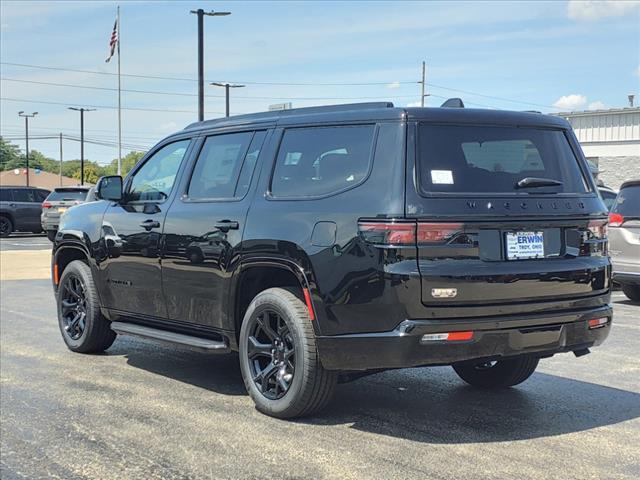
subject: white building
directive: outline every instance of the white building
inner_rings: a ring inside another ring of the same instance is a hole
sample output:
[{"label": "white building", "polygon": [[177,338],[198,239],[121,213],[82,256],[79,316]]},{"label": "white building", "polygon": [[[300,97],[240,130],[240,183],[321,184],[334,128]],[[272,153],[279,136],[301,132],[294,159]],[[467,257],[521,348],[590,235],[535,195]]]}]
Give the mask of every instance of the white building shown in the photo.
[{"label": "white building", "polygon": [[571,124],[587,159],[597,165],[599,170],[598,178],[604,181],[606,185],[618,189],[623,181],[631,179],[640,179],[640,107],[628,107],[615,109],[561,113],[557,114],[568,120]]}]

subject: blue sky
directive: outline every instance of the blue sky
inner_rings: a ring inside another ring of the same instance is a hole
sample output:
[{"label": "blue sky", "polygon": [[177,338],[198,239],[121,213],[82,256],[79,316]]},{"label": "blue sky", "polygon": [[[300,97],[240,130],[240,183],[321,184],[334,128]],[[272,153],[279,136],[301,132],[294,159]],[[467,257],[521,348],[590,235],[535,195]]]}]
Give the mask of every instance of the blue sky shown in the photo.
[{"label": "blue sky", "polygon": [[[205,75],[208,80],[247,83],[247,87],[232,91],[231,114],[266,110],[269,104],[290,101],[296,106],[390,99],[397,105],[415,105],[419,101],[421,60],[427,61],[428,106],[438,106],[446,97],[461,96],[470,106],[519,110],[534,109],[550,112],[626,106],[627,93],[640,93],[640,3],[631,1],[455,2],[217,2],[121,1],[122,73],[196,79],[196,16],[188,14],[191,8],[233,11],[231,16],[205,18]],[[115,76],[7,65],[12,63],[69,69],[116,73],[116,62],[105,63],[117,2],[17,2],[2,0],[1,7],[1,133],[8,137],[23,134],[23,124],[16,114],[20,110],[40,112],[30,124],[31,134],[40,135],[62,132],[77,136],[79,128],[78,114],[65,109],[67,105],[98,105],[98,110],[85,114],[86,137],[114,143],[117,133],[117,105],[116,91]],[[122,89],[177,93],[181,95],[123,92],[123,107],[174,111],[123,110],[123,138],[128,147],[146,147],[197,118],[196,81],[144,79],[124,76]],[[207,85],[206,118],[220,117],[224,110],[223,90]],[[105,163],[118,156],[114,146],[86,145],[86,157]],[[53,140],[33,140],[30,145],[57,159],[59,145]],[[65,159],[79,158],[79,144],[66,142]],[[47,85],[51,83],[99,88],[95,89]],[[307,85],[265,85],[260,83],[295,83]],[[375,85],[326,85],[352,83]]]}]

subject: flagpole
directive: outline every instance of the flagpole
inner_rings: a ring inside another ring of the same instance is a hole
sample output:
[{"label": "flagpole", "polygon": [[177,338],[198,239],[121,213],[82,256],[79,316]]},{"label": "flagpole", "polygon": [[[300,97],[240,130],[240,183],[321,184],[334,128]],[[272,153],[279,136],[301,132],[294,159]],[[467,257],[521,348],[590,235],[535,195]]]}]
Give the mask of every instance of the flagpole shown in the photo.
[{"label": "flagpole", "polygon": [[122,160],[122,144],[121,140],[122,136],[121,113],[121,88],[120,49],[121,35],[120,12],[120,8],[118,4],[117,9],[117,44],[118,66],[118,157],[117,174],[120,175],[122,174],[121,166]]}]

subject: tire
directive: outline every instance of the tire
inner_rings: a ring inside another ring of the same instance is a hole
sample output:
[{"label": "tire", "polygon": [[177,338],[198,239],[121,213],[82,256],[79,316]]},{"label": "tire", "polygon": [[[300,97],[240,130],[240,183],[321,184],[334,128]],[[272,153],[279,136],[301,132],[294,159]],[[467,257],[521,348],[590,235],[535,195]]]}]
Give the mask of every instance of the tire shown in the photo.
[{"label": "tire", "polygon": [[47,230],[46,233],[48,239],[52,242],[54,241],[56,236],[57,232],[56,230]]},{"label": "tire", "polygon": [[640,302],[640,285],[633,285],[627,284],[621,286],[624,293],[630,300],[636,302]]},{"label": "tire", "polygon": [[[60,279],[56,296],[59,327],[64,341],[70,350],[80,353],[95,353],[102,352],[111,346],[115,340],[117,334],[110,329],[110,322],[101,314],[97,292],[89,265],[79,260],[74,260],[64,270]],[[75,302],[75,307],[71,305]]]},{"label": "tire", "polygon": [[2,215],[0,217],[0,237],[4,238],[9,236],[13,231],[14,227],[13,223],[9,217]]},{"label": "tire", "polygon": [[504,388],[517,385],[528,379],[534,372],[539,362],[539,358],[525,355],[492,362],[468,363],[453,365],[453,368],[460,378],[469,384],[475,387],[490,389],[497,388]]},{"label": "tire", "polygon": [[[338,373],[326,370],[322,366],[318,355],[313,327],[305,303],[291,291],[283,288],[270,288],[258,294],[251,302],[244,317],[239,338],[240,363],[242,375],[247,391],[254,402],[257,410],[267,415],[282,419],[307,416],[319,411],[330,401],[337,382]],[[255,348],[248,348],[251,341]]]}]

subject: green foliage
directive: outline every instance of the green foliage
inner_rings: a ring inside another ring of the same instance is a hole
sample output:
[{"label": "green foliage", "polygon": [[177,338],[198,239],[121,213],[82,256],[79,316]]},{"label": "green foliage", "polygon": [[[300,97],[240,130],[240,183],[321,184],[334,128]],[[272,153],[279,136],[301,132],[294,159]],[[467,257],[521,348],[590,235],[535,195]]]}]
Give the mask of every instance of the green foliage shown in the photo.
[{"label": "green foliage", "polygon": [[[18,147],[10,142],[0,137],[0,170],[12,170],[16,168],[24,168],[26,165],[26,160],[23,154],[21,154]],[[107,166],[102,166],[90,160],[85,160],[85,181],[89,183],[96,183],[99,177],[105,175],[113,175],[117,174],[117,159],[113,159]],[[31,150],[29,157],[29,166],[32,168],[38,168],[44,171],[59,174],[60,165],[59,161],[47,157],[37,150]],[[124,156],[122,160],[122,176],[126,175],[144,155],[146,153],[133,151]],[[80,160],[64,160],[62,168],[62,174],[68,177],[80,179]]]}]

